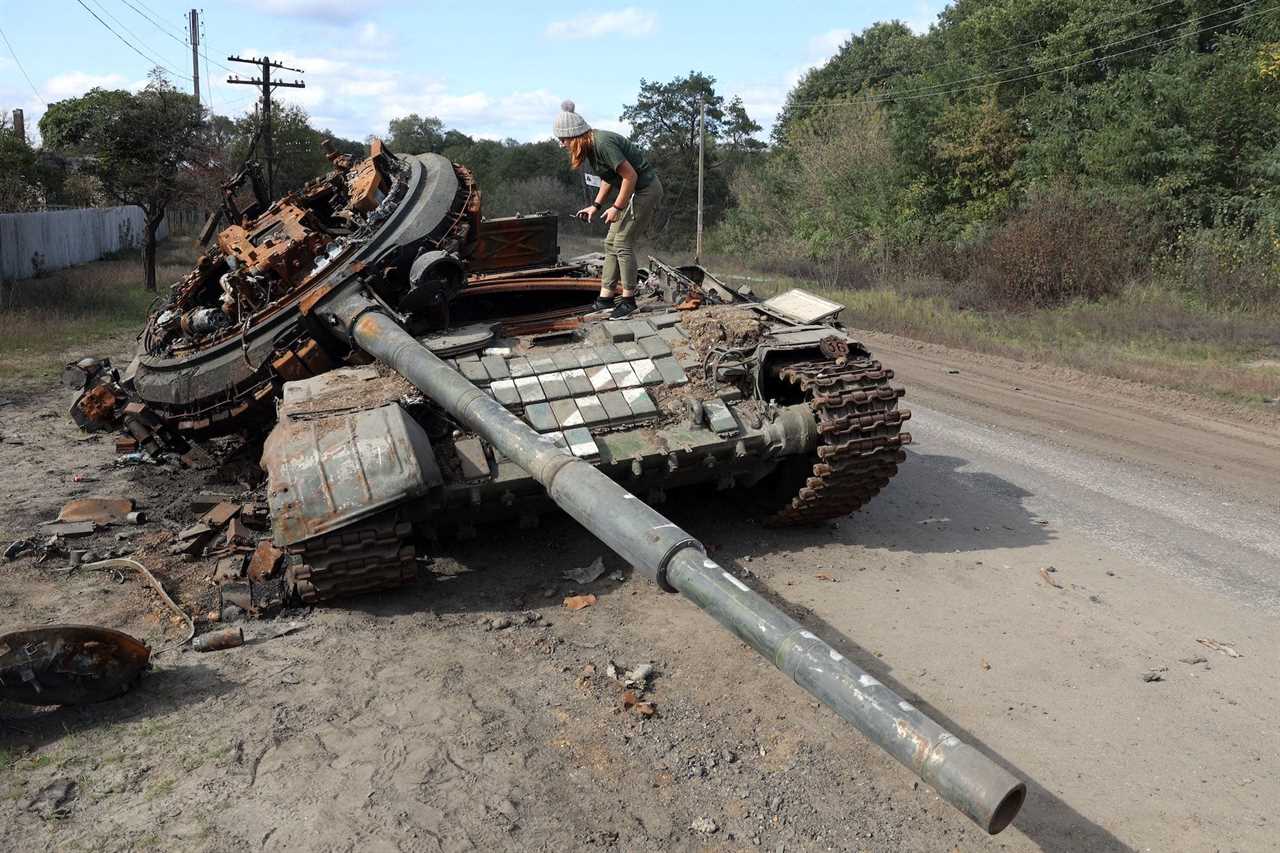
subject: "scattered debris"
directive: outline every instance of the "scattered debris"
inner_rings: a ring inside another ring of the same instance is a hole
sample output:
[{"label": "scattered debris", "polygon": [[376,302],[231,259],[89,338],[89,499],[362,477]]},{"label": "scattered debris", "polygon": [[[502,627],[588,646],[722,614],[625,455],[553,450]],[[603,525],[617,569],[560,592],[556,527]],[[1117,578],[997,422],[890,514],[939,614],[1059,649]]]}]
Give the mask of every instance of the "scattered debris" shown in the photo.
[{"label": "scattered debris", "polygon": [[195,634],[194,622],[188,614],[174,602],[157,579],[147,568],[137,561],[129,558],[114,558],[85,564],[84,568],[96,570],[107,570],[126,569],[142,575],[165,603],[187,627],[187,634],[183,639],[165,646],[152,654],[157,655],[182,646],[191,641]]},{"label": "scattered debris", "polygon": [[205,652],[229,649],[241,646],[244,642],[243,630],[239,627],[234,627],[212,631],[196,637],[193,643],[193,648],[198,652]]},{"label": "scattered debris", "polygon": [[719,828],[715,821],[706,817],[701,817],[694,820],[690,825],[690,829],[708,835],[716,833]]},{"label": "scattered debris", "polygon": [[564,578],[574,581],[579,584],[589,584],[600,578],[606,571],[603,556],[599,556],[592,563],[586,566],[564,571],[562,574]]},{"label": "scattered debris", "polygon": [[200,523],[206,525],[210,528],[219,528],[225,525],[241,511],[241,505],[229,502],[223,502],[216,505],[209,510],[199,519]]},{"label": "scattered debris", "polygon": [[250,561],[248,568],[248,575],[250,580],[255,583],[260,583],[275,576],[284,555],[283,551],[275,547],[269,539],[264,539],[258,542]]},{"label": "scattered debris", "polygon": [[52,782],[41,789],[26,805],[26,810],[34,813],[46,820],[64,818],[69,815],[71,806],[78,794],[78,787],[75,781],[71,779],[60,779]]},{"label": "scattered debris", "polygon": [[656,716],[656,706],[653,702],[640,700],[634,691],[629,690],[624,692],[622,699],[623,709],[645,718]]},{"label": "scattered debris", "polygon": [[1199,644],[1233,658],[1239,658],[1243,655],[1237,651],[1231,644],[1224,643],[1208,638],[1196,638]]},{"label": "scattered debris", "polygon": [[988,660],[985,658],[981,658],[981,668],[985,671],[990,671],[992,667]]},{"label": "scattered debris", "polygon": [[832,575],[828,573],[817,573],[815,576],[816,579],[822,581],[835,583],[839,581]]},{"label": "scattered debris", "polygon": [[129,513],[133,513],[135,506],[132,498],[84,498],[71,501],[63,506],[57,517],[56,522],[91,522],[98,525],[108,525],[114,523],[122,523],[128,520]]},{"label": "scattered debris", "polygon": [[580,610],[597,604],[597,597],[593,594],[586,594],[566,597],[563,601],[563,606],[570,610]]},{"label": "scattered debris", "polygon": [[647,687],[649,682],[655,671],[653,666],[649,664],[642,664],[625,672],[624,683],[626,687],[633,687],[643,692]]},{"label": "scattered debris", "polygon": [[121,695],[132,686],[148,663],[151,653],[146,644],[128,634],[108,628],[84,625],[55,624],[11,632],[0,637],[0,698],[32,705],[71,705],[102,701]]},{"label": "scattered debris", "polygon": [[91,521],[79,521],[75,522],[47,522],[42,525],[48,533],[54,536],[73,538],[91,535],[96,531],[96,524]]},{"label": "scattered debris", "polygon": [[306,627],[306,623],[300,622],[292,622],[276,628],[272,631],[269,638],[274,639],[284,637],[300,631]]},{"label": "scattered debris", "polygon": [[1143,681],[1147,683],[1160,682],[1165,680],[1163,673],[1168,671],[1168,667],[1161,667],[1161,668],[1145,672],[1142,676]]},{"label": "scattered debris", "polygon": [[1056,572],[1056,568],[1051,567],[1040,568],[1040,576],[1045,583],[1052,587],[1059,589],[1063,588],[1061,584],[1051,577],[1050,572]]},{"label": "scattered debris", "polygon": [[1189,657],[1181,658],[1180,657],[1179,662],[1190,665],[1194,665],[1207,663],[1207,658],[1199,655]]}]

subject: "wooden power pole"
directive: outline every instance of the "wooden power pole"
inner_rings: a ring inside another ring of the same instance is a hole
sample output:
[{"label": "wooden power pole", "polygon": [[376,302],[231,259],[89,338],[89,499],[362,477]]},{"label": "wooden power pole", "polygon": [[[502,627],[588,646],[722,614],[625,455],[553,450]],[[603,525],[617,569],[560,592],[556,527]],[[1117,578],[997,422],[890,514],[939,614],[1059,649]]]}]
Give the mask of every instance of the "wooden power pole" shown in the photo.
[{"label": "wooden power pole", "polygon": [[192,50],[194,94],[198,105],[201,101],[199,67],[199,12],[193,8],[189,13],[189,40]]},{"label": "wooden power pole", "polygon": [[704,148],[705,134],[705,102],[700,104],[698,151],[697,219],[696,226],[695,264],[700,264],[703,245],[704,174],[705,152]]},{"label": "wooden power pole", "polygon": [[12,113],[13,121],[13,132],[15,136],[21,143],[26,144],[24,113],[21,108],[15,108]]},{"label": "wooden power pole", "polygon": [[274,82],[271,78],[271,69],[287,70],[299,73],[306,73],[301,69],[293,68],[271,61],[269,57],[247,59],[236,56],[229,56],[227,60],[259,66],[260,77],[247,79],[236,76],[228,77],[227,82],[231,84],[253,85],[261,87],[262,115],[261,119],[266,165],[266,178],[269,200],[275,199],[274,173],[274,151],[273,146],[271,94],[274,88],[305,88],[305,83],[299,79],[289,82]]}]

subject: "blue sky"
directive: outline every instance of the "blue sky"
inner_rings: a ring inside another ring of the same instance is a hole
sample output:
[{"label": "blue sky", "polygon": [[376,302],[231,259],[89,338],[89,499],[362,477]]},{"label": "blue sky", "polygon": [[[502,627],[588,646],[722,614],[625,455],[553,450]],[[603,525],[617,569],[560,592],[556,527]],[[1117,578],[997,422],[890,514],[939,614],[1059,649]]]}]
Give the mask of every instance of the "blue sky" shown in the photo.
[{"label": "blue sky", "polygon": [[[923,32],[945,4],[942,0],[827,2],[748,0],[703,3],[660,0],[618,3],[410,2],[387,0],[209,0],[202,8],[209,65],[201,61],[202,93],[216,112],[237,115],[253,107],[253,88],[226,84],[226,65],[246,75],[253,69],[226,62],[227,54],[265,55],[304,69],[305,90],[278,90],[277,97],[304,105],[316,123],[350,139],[385,133],[388,119],[413,112],[438,116],[449,126],[477,136],[528,140],[546,138],[560,100],[571,97],[594,126],[626,130],[617,120],[624,104],[634,100],[641,78],[664,81],[694,69],[714,75],[723,94],[743,96],[752,117],[768,128],[785,95],[804,70],[827,59],[849,35],[878,20],[897,18]],[[190,89],[191,52],[184,44],[188,3],[142,0],[56,0],[38,5],[26,0],[0,0],[0,27],[35,87],[34,93],[4,43],[0,41],[0,109],[24,108],[32,130],[47,102],[78,95],[94,86],[130,88],[141,86],[152,63],[124,45],[82,7],[81,1],[137,47],[174,71],[173,83]]]}]

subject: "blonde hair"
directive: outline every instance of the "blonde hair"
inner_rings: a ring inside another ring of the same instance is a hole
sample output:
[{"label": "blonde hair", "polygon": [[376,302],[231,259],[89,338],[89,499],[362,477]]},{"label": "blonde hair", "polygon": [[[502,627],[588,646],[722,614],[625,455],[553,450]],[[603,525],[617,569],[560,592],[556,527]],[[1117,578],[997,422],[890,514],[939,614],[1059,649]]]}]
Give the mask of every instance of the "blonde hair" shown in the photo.
[{"label": "blonde hair", "polygon": [[571,168],[576,169],[581,168],[594,147],[594,135],[592,130],[578,136],[565,140],[565,144],[571,158]]}]

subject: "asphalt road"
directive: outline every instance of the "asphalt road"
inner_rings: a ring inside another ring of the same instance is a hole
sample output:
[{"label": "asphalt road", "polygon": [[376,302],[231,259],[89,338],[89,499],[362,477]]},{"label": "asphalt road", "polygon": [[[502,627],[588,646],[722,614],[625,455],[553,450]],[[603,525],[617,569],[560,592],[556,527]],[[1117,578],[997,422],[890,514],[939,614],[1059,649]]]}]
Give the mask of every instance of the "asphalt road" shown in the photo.
[{"label": "asphalt road", "polygon": [[[846,561],[865,562],[869,579],[854,596],[820,600],[815,612],[905,671],[900,678],[1030,779],[1032,793],[1014,831],[999,840],[1029,849],[1274,850],[1274,803],[1280,800],[1278,608],[1280,601],[1280,432],[1267,417],[1228,417],[1212,405],[1111,381],[955,353],[898,339],[869,337],[874,350],[908,388],[915,444],[900,476],[870,509],[841,526]],[[1239,658],[1197,642],[1229,643]]]}]

